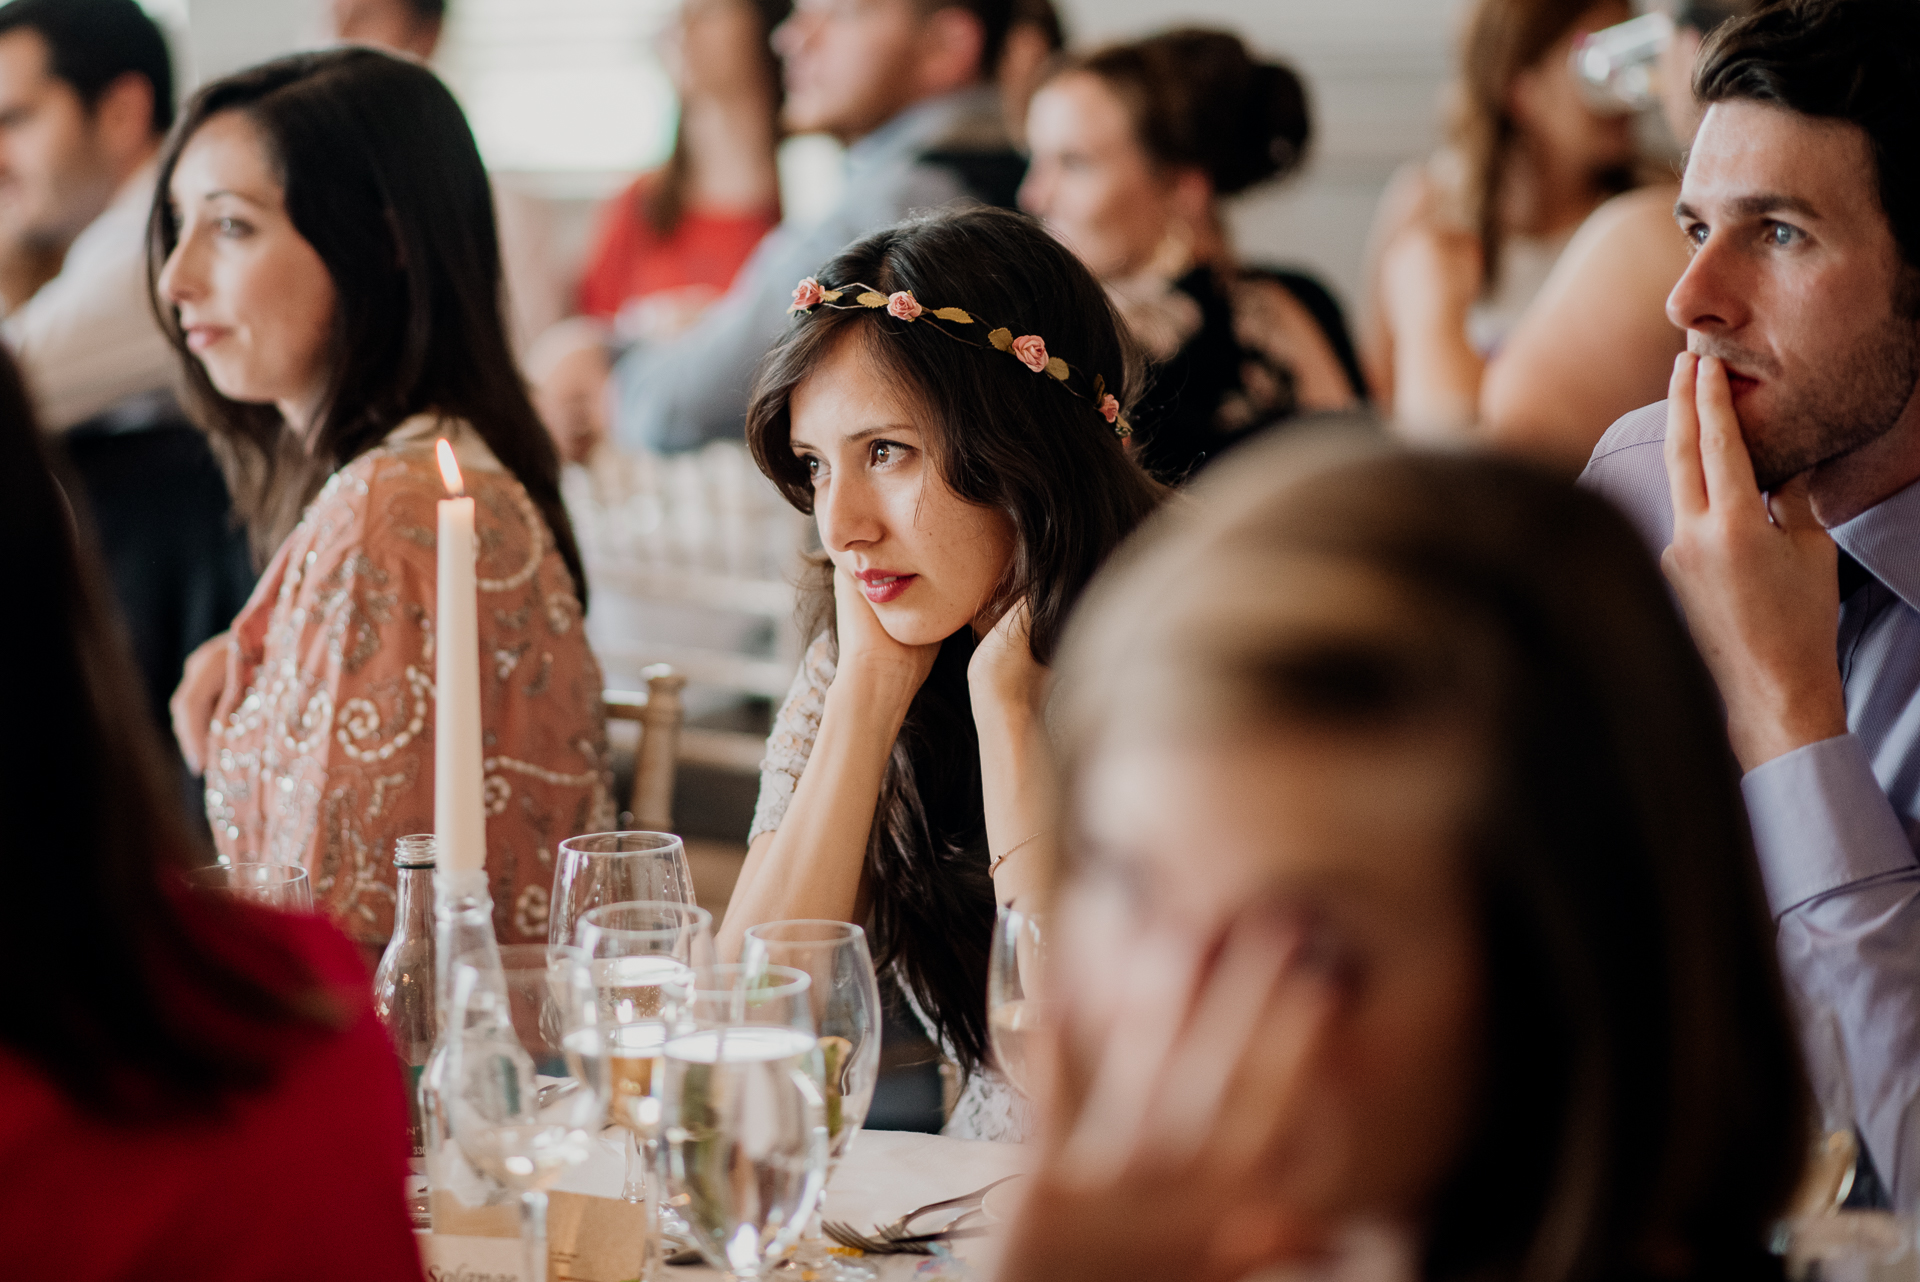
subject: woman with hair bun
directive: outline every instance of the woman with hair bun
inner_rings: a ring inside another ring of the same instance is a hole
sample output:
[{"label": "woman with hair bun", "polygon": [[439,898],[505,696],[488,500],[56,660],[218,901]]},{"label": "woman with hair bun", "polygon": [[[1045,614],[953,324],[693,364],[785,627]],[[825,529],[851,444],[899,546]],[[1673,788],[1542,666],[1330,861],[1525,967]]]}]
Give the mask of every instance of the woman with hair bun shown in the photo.
[{"label": "woman with hair bun", "polygon": [[1220,202],[1293,173],[1304,157],[1312,130],[1304,85],[1285,65],[1255,61],[1237,36],[1191,27],[1104,49],[1063,64],[1035,95],[1026,125],[1033,160],[1019,200],[1098,275],[1154,361],[1150,392],[1139,407],[1135,457],[1153,474],[1175,483],[1253,432],[1300,414],[1354,408],[1364,384],[1338,304],[1317,280],[1299,273],[1245,267],[1234,256]]}]

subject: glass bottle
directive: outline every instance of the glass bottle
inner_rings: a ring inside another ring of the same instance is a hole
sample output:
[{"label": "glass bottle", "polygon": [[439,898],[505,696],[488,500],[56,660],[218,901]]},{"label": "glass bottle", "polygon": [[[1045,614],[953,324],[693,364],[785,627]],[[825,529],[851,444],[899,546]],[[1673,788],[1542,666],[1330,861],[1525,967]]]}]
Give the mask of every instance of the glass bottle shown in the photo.
[{"label": "glass bottle", "polygon": [[373,992],[375,1011],[389,1033],[402,1064],[407,1090],[411,1152],[407,1188],[407,1204],[417,1229],[430,1224],[420,1081],[438,1035],[436,957],[432,908],[432,886],[437,848],[432,833],[399,837],[394,854],[397,890],[393,933],[376,969]]},{"label": "glass bottle", "polygon": [[493,926],[493,907],[485,869],[457,870],[437,866],[434,875],[434,918],[435,1008],[438,1018],[438,1036],[421,1078],[419,1096],[422,1114],[424,1159],[434,1219],[448,1212],[459,1212],[462,1223],[451,1228],[441,1226],[438,1232],[473,1232],[468,1214],[497,1207],[501,1224],[510,1232],[518,1217],[518,1199],[513,1191],[472,1167],[454,1138],[448,1118],[458,1090],[452,1080],[452,1047],[464,1030],[453,1026],[450,986],[453,960],[480,953],[504,993],[505,979]]}]

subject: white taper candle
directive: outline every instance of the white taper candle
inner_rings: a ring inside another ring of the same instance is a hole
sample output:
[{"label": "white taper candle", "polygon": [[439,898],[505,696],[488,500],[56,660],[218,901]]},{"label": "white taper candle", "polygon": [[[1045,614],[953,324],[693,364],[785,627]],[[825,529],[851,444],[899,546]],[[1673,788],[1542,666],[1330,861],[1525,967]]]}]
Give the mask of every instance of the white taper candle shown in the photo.
[{"label": "white taper candle", "polygon": [[451,497],[438,503],[436,660],[435,827],[441,868],[451,871],[483,869],[486,851],[474,527],[474,499],[465,496],[459,468],[447,439],[437,442],[440,468]]}]

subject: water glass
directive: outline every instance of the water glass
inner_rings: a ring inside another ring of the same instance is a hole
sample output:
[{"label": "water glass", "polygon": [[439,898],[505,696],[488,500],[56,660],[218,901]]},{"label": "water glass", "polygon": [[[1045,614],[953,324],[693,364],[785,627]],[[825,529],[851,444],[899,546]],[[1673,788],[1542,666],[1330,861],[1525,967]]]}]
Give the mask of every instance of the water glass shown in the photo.
[{"label": "water glass", "polygon": [[451,1054],[446,1069],[449,1131],[465,1158],[476,1170],[519,1194],[526,1275],[531,1282],[544,1280],[547,1252],[545,1228],[546,1189],[590,1154],[593,1138],[605,1120],[609,1092],[602,1030],[595,1023],[595,995],[585,957],[577,949],[514,945],[499,949],[500,967],[494,970],[490,958],[469,953],[454,962]]},{"label": "water glass", "polygon": [[[785,966],[809,975],[809,997],[821,1053],[822,1081],[830,1143],[828,1179],[864,1122],[878,1078],[882,1016],[877,979],[862,927],[830,919],[766,922],[747,929],[740,960],[749,973],[768,966]],[[833,1258],[821,1238],[817,1211],[795,1257],[781,1264],[780,1271],[811,1275],[809,1282],[866,1282],[876,1274],[867,1266]]]},{"label": "water glass", "polygon": [[199,887],[225,893],[246,901],[289,912],[310,913],[315,911],[309,875],[303,866],[268,863],[263,864],[210,865],[191,870],[188,875],[190,882]]},{"label": "water glass", "polygon": [[659,1081],[666,1171],[674,1193],[684,1199],[691,1238],[705,1260],[736,1278],[757,1279],[795,1243],[814,1211],[825,1182],[830,1144],[807,974],[788,967],[724,965],[696,970],[691,981],[666,986],[669,1034]]},{"label": "water glass", "polygon": [[692,880],[681,838],[667,833],[628,831],[574,836],[559,843],[549,913],[549,943],[561,945],[574,943],[579,919],[593,908],[621,902],[662,901],[690,905],[695,903]]},{"label": "water glass", "polygon": [[1047,967],[1046,918],[1040,914],[1007,906],[999,908],[990,954],[988,1004],[989,1034],[997,1067],[1010,1084],[1029,1098],[1031,1086],[1029,1057],[1036,1034],[1053,1016],[1055,1007],[1045,997],[1044,975]]}]

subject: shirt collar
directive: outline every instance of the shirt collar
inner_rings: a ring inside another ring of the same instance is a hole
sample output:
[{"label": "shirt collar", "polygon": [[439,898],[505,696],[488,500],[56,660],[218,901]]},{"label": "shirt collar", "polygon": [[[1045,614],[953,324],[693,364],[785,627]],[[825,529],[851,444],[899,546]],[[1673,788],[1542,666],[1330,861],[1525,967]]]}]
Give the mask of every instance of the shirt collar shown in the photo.
[{"label": "shirt collar", "polygon": [[1920,481],[1916,481],[1855,517],[1828,531],[1837,543],[1899,597],[1910,608],[1920,612]]},{"label": "shirt collar", "polygon": [[921,152],[961,136],[998,134],[1000,146],[1006,145],[1003,124],[998,122],[999,100],[997,89],[990,85],[976,85],[921,101],[895,115],[879,128],[850,145],[847,152],[848,169],[856,171],[908,162]]}]

